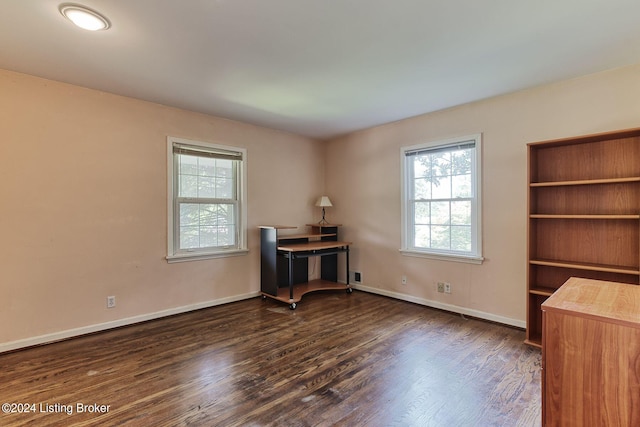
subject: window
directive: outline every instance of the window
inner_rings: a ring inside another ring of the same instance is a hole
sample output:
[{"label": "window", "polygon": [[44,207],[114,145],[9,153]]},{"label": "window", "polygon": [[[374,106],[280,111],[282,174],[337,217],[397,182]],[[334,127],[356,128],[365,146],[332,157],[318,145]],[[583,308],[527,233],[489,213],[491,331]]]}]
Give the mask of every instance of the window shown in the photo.
[{"label": "window", "polygon": [[232,147],[168,137],[168,253],[167,260],[174,261],[208,258],[246,253],[246,232],[245,179],[246,150]]},{"label": "window", "polygon": [[402,208],[403,223],[401,251],[406,254],[439,259],[456,260],[475,263],[482,263],[480,187],[480,179],[481,135],[474,135],[469,137],[405,147],[401,151],[403,193]]}]

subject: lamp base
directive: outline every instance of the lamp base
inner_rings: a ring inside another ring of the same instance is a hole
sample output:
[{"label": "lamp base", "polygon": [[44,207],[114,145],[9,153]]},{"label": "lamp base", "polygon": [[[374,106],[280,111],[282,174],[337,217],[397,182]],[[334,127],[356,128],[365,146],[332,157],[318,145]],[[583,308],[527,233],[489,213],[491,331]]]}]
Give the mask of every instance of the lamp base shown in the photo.
[{"label": "lamp base", "polygon": [[329,224],[328,221],[325,220],[325,209],[326,208],[322,207],[322,219],[317,223],[321,225],[328,224]]}]

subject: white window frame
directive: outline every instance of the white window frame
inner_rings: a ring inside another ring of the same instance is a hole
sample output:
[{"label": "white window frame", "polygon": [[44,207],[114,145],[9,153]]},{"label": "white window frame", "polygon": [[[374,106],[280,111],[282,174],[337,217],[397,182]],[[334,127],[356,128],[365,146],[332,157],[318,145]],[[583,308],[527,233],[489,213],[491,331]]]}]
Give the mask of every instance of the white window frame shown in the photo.
[{"label": "white window frame", "polygon": [[[247,186],[247,152],[244,148],[167,136],[167,173],[168,179],[167,196],[167,258],[168,263],[242,255],[248,253],[247,240]],[[174,145],[190,146],[203,151],[241,153],[242,159],[238,164],[236,188],[237,214],[236,222],[237,238],[236,245],[231,247],[179,250],[179,218],[177,212],[177,181],[174,150]]]},{"label": "white window frame", "polygon": [[[482,175],[481,170],[482,134],[464,136],[402,147],[400,151],[401,163],[402,200],[401,205],[401,246],[400,251],[403,255],[421,257],[440,260],[461,262],[477,264],[481,264],[484,259],[482,255],[482,223],[481,216],[482,210],[481,201]],[[411,168],[408,163],[411,158],[408,154],[416,151],[450,147],[469,142],[475,141],[475,161],[472,165],[472,180],[473,196],[471,197],[472,209],[471,225],[472,231],[472,248],[470,252],[461,252],[450,250],[439,250],[414,247],[414,222],[415,218],[411,203],[411,190],[409,186],[412,182],[410,176]]]}]

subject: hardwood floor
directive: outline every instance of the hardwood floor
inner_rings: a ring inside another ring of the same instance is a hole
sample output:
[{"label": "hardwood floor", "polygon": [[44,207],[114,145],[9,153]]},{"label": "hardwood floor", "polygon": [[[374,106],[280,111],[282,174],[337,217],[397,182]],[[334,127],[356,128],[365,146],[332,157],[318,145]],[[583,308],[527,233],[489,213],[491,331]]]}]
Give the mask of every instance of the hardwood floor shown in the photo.
[{"label": "hardwood floor", "polygon": [[[522,331],[371,294],[356,291],[350,295],[340,292],[306,295],[295,311],[276,301],[256,298],[38,347],[0,355],[0,403],[32,404],[30,413],[0,413],[0,425],[153,426],[540,426],[540,351],[525,345]],[[106,406],[80,406],[86,411],[78,413],[78,404]]]}]

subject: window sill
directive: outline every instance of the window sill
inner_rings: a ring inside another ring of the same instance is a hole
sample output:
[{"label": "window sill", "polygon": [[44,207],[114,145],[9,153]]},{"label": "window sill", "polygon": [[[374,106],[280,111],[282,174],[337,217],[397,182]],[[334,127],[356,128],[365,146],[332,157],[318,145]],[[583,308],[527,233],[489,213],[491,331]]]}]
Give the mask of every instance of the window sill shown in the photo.
[{"label": "window sill", "polygon": [[445,261],[457,262],[473,264],[482,264],[485,259],[481,256],[468,256],[464,255],[442,254],[421,251],[408,249],[400,249],[401,254],[407,256],[417,257]]},{"label": "window sill", "polygon": [[231,250],[222,252],[204,252],[182,253],[174,255],[167,256],[166,259],[168,263],[172,263],[192,261],[220,258],[238,256],[246,255],[250,251],[247,249],[239,249],[235,250]]}]

